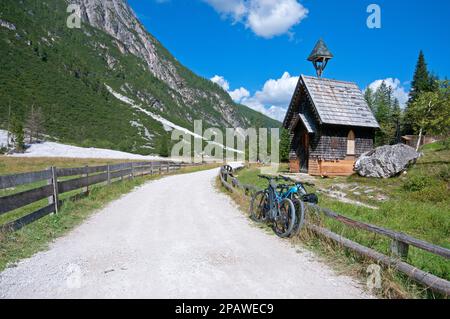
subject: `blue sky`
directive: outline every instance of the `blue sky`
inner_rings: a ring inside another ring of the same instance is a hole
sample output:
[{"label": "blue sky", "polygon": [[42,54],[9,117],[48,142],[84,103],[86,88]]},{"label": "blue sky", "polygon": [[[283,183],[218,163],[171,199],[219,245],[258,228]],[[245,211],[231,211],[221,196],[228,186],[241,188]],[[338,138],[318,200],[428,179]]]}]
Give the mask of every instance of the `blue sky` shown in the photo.
[{"label": "blue sky", "polygon": [[[369,85],[376,87],[384,78],[392,86],[397,97],[404,103],[419,51],[423,50],[430,70],[444,78],[450,74],[450,43],[448,33],[450,29],[450,0],[411,1],[403,0],[348,0],[344,1],[324,0],[127,0],[148,30],[183,64],[203,77],[212,78],[230,92],[235,100],[277,118],[282,118],[299,74],[314,75],[314,69],[306,59],[318,39],[322,37],[335,57],[324,72],[324,77],[356,82],[363,89]],[[366,10],[370,3],[378,4],[381,9],[381,29],[369,29],[365,23],[369,15]]]}]

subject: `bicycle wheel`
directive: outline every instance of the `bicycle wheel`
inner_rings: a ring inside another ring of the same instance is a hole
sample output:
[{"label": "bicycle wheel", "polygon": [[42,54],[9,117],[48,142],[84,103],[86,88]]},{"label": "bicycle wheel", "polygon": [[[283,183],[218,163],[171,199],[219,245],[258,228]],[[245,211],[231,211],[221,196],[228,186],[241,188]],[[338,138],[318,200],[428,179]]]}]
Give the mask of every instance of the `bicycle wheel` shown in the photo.
[{"label": "bicycle wheel", "polygon": [[295,208],[296,218],[295,224],[293,229],[292,234],[297,234],[300,230],[304,223],[305,215],[305,206],[304,202],[300,199],[296,197],[292,199]]},{"label": "bicycle wheel", "polygon": [[251,219],[257,222],[262,222],[266,220],[266,214],[269,207],[268,194],[264,191],[258,191],[252,198],[250,206]]},{"label": "bicycle wheel", "polygon": [[278,215],[275,220],[273,226],[273,230],[278,236],[283,238],[291,235],[294,227],[296,218],[295,213],[295,208],[293,203],[290,199],[286,198],[281,201],[278,210]]}]

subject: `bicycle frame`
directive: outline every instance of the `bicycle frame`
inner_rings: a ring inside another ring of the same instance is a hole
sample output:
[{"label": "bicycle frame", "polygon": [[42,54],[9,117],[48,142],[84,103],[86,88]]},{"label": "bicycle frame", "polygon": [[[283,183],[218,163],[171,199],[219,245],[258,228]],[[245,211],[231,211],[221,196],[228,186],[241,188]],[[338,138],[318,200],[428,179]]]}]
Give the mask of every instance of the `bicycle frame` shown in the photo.
[{"label": "bicycle frame", "polygon": [[286,192],[282,192],[282,198],[290,198],[295,194],[300,193],[300,195],[304,195],[307,194],[306,190],[303,185],[304,184],[299,183],[295,183],[295,184],[289,187],[285,187],[288,189],[287,190]]},{"label": "bicycle frame", "polygon": [[279,204],[285,197],[282,196],[282,194],[278,193],[275,187],[270,183],[269,184],[268,191],[269,197],[268,195],[269,201],[269,216],[268,216],[270,220],[274,220],[276,218],[278,214],[278,210],[276,205],[280,205]]}]

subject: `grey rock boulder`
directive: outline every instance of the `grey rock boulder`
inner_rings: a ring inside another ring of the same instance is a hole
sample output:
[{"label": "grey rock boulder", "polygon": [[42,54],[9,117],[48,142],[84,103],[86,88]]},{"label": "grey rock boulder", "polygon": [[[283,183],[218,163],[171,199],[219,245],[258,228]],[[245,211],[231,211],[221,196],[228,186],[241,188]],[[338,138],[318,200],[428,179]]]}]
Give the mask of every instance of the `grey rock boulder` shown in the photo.
[{"label": "grey rock boulder", "polygon": [[407,169],[410,165],[414,164],[421,154],[415,151],[415,149],[404,144],[398,144],[394,145],[387,145],[379,147],[371,151],[362,154],[355,164],[355,171],[360,175],[365,177],[386,178],[395,176]]}]

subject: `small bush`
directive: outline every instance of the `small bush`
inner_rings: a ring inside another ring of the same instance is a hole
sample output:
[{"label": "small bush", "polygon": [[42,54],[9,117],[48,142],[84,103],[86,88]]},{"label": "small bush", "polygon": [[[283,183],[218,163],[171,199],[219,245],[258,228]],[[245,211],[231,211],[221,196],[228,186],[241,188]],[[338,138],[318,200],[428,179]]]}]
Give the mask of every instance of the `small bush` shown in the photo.
[{"label": "small bush", "polygon": [[424,189],[428,186],[432,184],[433,184],[433,182],[429,177],[422,175],[411,175],[405,182],[403,186],[403,188],[407,191],[413,192],[420,191]]},{"label": "small bush", "polygon": [[442,142],[442,149],[445,150],[450,150],[450,138],[448,138],[443,141]]},{"label": "small bush", "polygon": [[420,191],[414,192],[411,195],[411,199],[424,202],[424,201],[437,203],[445,201],[448,197],[448,192],[447,187],[445,183],[441,183],[439,184],[426,187]]},{"label": "small bush", "polygon": [[449,165],[445,165],[447,166],[442,167],[439,172],[438,175],[439,178],[445,182],[450,182],[450,167]]}]

